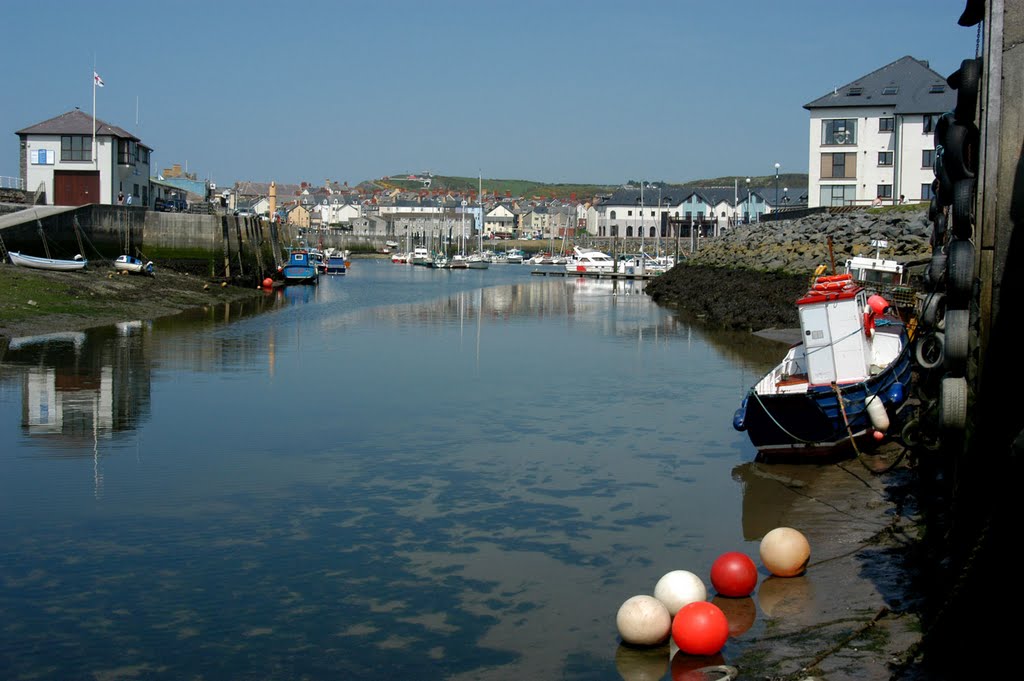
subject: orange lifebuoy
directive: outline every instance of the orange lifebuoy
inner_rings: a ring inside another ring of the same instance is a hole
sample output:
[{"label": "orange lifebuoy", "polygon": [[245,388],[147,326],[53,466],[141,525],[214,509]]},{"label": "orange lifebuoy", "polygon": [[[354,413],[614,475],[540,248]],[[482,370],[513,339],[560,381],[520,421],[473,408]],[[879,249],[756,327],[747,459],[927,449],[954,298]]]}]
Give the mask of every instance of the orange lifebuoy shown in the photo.
[{"label": "orange lifebuoy", "polygon": [[840,274],[827,276],[821,276],[817,277],[816,282],[818,283],[841,282],[851,281],[854,277],[849,273]]},{"label": "orange lifebuoy", "polygon": [[864,313],[864,330],[865,334],[868,338],[872,338],[875,328],[874,310],[871,310]]}]

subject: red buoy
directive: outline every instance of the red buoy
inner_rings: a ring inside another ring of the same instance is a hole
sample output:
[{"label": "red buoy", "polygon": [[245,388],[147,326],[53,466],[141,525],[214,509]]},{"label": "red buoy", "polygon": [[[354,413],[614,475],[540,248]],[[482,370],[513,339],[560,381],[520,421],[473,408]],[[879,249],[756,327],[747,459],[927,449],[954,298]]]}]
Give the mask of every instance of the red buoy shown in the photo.
[{"label": "red buoy", "polygon": [[263,287],[266,288],[272,288],[273,284],[273,280],[269,277],[268,277],[263,280]]},{"label": "red buoy", "polygon": [[733,551],[721,554],[714,562],[711,569],[711,581],[717,593],[724,596],[741,598],[749,596],[757,585],[758,575],[757,568],[753,560],[745,554]]},{"label": "red buoy", "polygon": [[672,637],[681,651],[690,655],[714,655],[720,651],[728,638],[729,632],[728,620],[722,610],[712,603],[705,601],[697,601],[682,607],[674,617],[672,625]]}]

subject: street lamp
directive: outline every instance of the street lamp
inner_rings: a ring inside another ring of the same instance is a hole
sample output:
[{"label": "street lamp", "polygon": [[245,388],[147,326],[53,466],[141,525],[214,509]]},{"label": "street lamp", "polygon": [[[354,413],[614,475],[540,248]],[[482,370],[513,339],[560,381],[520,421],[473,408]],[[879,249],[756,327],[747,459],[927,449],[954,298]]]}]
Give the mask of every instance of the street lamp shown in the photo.
[{"label": "street lamp", "polygon": [[747,193],[746,216],[746,220],[747,224],[751,224],[751,220],[750,187],[750,183],[751,179],[747,176],[746,181]]},{"label": "street lamp", "polygon": [[778,210],[779,206],[779,193],[778,189],[779,181],[779,177],[780,163],[776,162],[774,165],[775,169],[775,210]]},{"label": "street lamp", "polygon": [[789,199],[788,198],[788,187],[784,187],[783,190],[784,194],[783,203],[787,205],[788,206]]}]

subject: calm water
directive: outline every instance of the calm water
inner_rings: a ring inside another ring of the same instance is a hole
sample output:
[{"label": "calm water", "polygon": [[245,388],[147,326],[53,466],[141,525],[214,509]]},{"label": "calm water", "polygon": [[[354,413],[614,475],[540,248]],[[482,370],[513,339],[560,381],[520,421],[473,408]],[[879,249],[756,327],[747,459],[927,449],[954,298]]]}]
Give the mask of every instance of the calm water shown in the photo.
[{"label": "calm water", "polygon": [[[244,305],[221,306],[168,319],[0,343],[0,679],[572,679],[669,678],[667,649],[641,656],[619,646],[614,616],[625,598],[648,592],[668,570],[689,569],[705,579],[717,554],[738,549],[757,559],[757,541],[772,525],[771,511],[752,509],[759,482],[749,469],[754,449],[730,424],[742,394],[780,353],[741,337],[709,335],[651,303],[638,285],[531,275],[527,266],[492,266],[491,270],[450,272],[357,259],[346,276],[325,278],[319,287],[291,287]],[[725,662],[742,650],[741,636],[722,650]]]}]

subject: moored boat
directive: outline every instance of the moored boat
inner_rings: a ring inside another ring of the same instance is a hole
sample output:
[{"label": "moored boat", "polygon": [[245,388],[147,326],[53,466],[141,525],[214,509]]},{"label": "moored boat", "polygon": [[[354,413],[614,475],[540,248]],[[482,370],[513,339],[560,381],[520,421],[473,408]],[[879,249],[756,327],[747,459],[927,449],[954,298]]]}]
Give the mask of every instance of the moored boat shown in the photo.
[{"label": "moored boat", "polygon": [[85,270],[88,261],[79,254],[70,260],[62,259],[56,259],[25,255],[18,252],[11,251],[8,254],[12,264],[24,267],[39,269],[58,271],[66,271]]},{"label": "moored boat", "polygon": [[328,248],[325,252],[325,263],[323,271],[327,274],[345,274],[349,265],[348,255],[348,251],[334,248]]},{"label": "moored boat", "polygon": [[435,266],[434,258],[426,247],[419,246],[421,247],[415,247],[410,257],[411,264],[420,266],[433,267]]},{"label": "moored boat", "polygon": [[905,324],[882,296],[871,295],[848,274],[817,277],[808,292],[797,301],[802,341],[790,347],[782,361],[750,388],[733,420],[735,429],[746,432],[762,459],[819,459],[866,449],[885,439],[894,422],[901,420],[908,403],[912,373],[909,336]]},{"label": "moored boat", "polygon": [[147,274],[151,276],[155,276],[155,269],[152,261],[143,261],[136,257],[124,254],[117,257],[114,263],[115,270],[124,271],[136,274]]},{"label": "moored boat", "polygon": [[318,283],[320,271],[315,261],[311,259],[309,251],[303,248],[290,250],[288,262],[280,268],[282,278],[286,284],[314,284]]},{"label": "moored boat", "polygon": [[567,272],[572,273],[614,273],[616,268],[615,260],[609,255],[597,249],[582,248],[575,246],[573,258],[564,265]]}]

